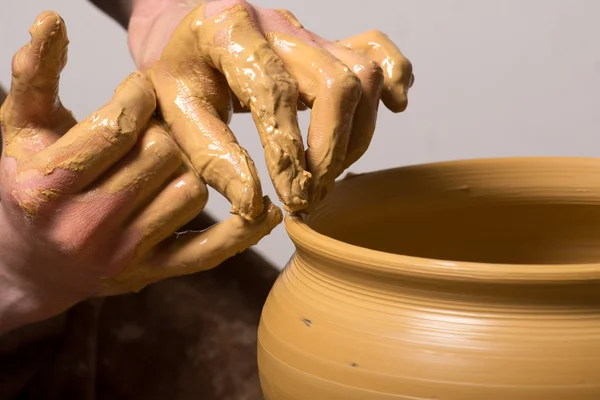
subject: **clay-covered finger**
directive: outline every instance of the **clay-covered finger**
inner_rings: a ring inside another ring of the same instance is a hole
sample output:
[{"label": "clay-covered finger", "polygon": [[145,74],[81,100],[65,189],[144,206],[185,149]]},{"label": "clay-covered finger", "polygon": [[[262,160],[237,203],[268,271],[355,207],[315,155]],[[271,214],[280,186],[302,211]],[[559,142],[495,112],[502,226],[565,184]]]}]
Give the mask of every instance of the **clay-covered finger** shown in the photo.
[{"label": "clay-covered finger", "polygon": [[36,154],[27,167],[39,169],[44,175],[48,175],[57,169],[70,172],[72,177],[69,183],[71,190],[80,190],[93,182],[129,152],[138,140],[138,136],[147,125],[156,107],[156,100],[151,82],[140,73],[136,72],[128,77],[117,89],[112,99],[103,107],[82,122],[75,126],[53,144]]},{"label": "clay-covered finger", "polygon": [[362,89],[361,97],[356,109],[353,119],[352,130],[348,144],[343,169],[347,168],[357,161],[367,150],[371,142],[375,130],[378,110],[384,82],[383,72],[379,64],[371,60],[367,57],[343,46],[338,46],[327,42],[322,39],[318,38],[319,42],[327,50],[351,69],[360,80]]},{"label": "clay-covered finger", "polygon": [[411,63],[402,53],[394,43],[390,40],[388,36],[377,30],[374,30],[336,42],[337,43],[362,53],[379,64],[383,70],[384,74],[384,88],[382,96],[382,100],[386,107],[394,112],[400,112],[406,109],[408,102],[408,92],[414,81],[413,69]]},{"label": "clay-covered finger", "polygon": [[68,41],[65,23],[56,12],[48,11],[39,15],[29,31],[31,36],[30,42],[18,50],[12,60],[12,80],[9,99],[2,109],[2,120],[6,127],[6,139],[8,146],[12,144],[13,136],[21,132],[20,128],[27,127],[43,126],[45,130],[38,130],[35,140],[37,148],[48,145],[77,123],[71,113],[63,107],[58,97],[59,81],[60,75],[66,64]]},{"label": "clay-covered finger", "polygon": [[253,161],[245,149],[240,146],[232,132],[222,118],[225,117],[211,104],[209,94],[204,92],[209,86],[199,85],[193,95],[179,85],[184,79],[172,80],[161,73],[161,69],[156,68],[150,72],[155,84],[163,117],[170,128],[170,132],[203,181],[228,199],[232,206],[231,212],[250,220],[262,213],[263,207],[261,183]]},{"label": "clay-covered finger", "polygon": [[163,244],[155,255],[154,266],[164,268],[166,276],[174,276],[202,271],[210,269],[236,254],[254,245],[282,221],[282,214],[280,209],[271,203],[269,199],[265,197],[264,213],[253,221],[249,222],[237,216],[233,216],[224,221],[217,224],[202,232],[185,232],[180,234],[175,238]]},{"label": "clay-covered finger", "polygon": [[168,237],[175,231],[183,226],[203,211],[208,199],[208,190],[206,186],[193,170],[187,167],[182,170],[180,175],[169,183],[131,223],[128,229],[132,232],[137,232],[139,239],[136,247],[142,251],[146,251]]},{"label": "clay-covered finger", "polygon": [[[310,190],[310,208],[314,207],[332,187],[337,176],[343,171],[348,142],[350,137],[355,111],[361,97],[361,83],[355,73],[346,65],[321,46],[306,31],[298,30],[293,36],[281,33],[275,33],[273,28],[266,36],[271,46],[292,76],[298,81],[301,101],[312,108],[310,124],[308,134],[306,157],[308,169],[312,175],[313,181]],[[266,25],[268,29],[271,22],[276,23],[277,13],[274,13]],[[285,18],[284,14],[278,17]]]},{"label": "clay-covered finger", "polygon": [[138,291],[149,284],[166,278],[191,274],[212,269],[236,254],[254,245],[282,221],[282,214],[280,209],[271,203],[269,199],[265,197],[264,211],[259,217],[252,221],[248,221],[236,215],[203,231],[188,231],[175,234],[155,248],[133,273],[103,280],[103,294],[112,294],[133,291]]},{"label": "clay-covered finger", "polygon": [[212,65],[224,74],[232,90],[243,105],[251,111],[263,145],[268,170],[278,195],[288,210],[295,211],[306,208],[310,175],[306,170],[303,143],[297,119],[298,85],[272,50],[257,26],[251,7],[245,1],[230,1],[228,2],[211,2],[207,4],[196,34],[199,39],[200,52]]},{"label": "clay-covered finger", "polygon": [[31,112],[42,113],[40,112],[50,113],[54,111],[58,97],[59,78],[67,60],[67,49],[69,41],[67,35],[66,27],[63,20],[56,12],[46,11],[38,16],[36,21],[31,27],[29,31],[31,38],[29,43],[21,48],[13,58],[12,67],[11,99],[14,107],[24,106],[23,113],[27,114]]},{"label": "clay-covered finger", "polygon": [[124,197],[130,200],[124,205],[128,212],[134,212],[152,201],[166,183],[170,181],[183,165],[183,155],[178,146],[168,134],[165,127],[159,121],[153,120],[141,135],[139,140],[129,153],[106,172],[103,178],[89,188],[100,193]]},{"label": "clay-covered finger", "polygon": [[[133,219],[127,223],[122,241],[123,251],[127,254],[133,254],[133,258],[137,260],[142,256],[146,254],[155,246],[167,238],[202,212],[208,200],[208,191],[205,185],[193,170],[184,165],[179,175],[168,183],[145,208],[135,215]],[[146,274],[143,270],[144,264],[134,263],[127,267],[112,279],[116,281],[138,280]]]}]

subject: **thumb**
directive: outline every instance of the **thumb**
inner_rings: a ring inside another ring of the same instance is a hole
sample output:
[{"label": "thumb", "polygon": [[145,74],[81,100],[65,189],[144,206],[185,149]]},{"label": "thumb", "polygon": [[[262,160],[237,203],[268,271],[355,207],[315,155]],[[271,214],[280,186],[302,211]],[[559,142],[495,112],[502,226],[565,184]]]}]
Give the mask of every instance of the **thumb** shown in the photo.
[{"label": "thumb", "polygon": [[[2,108],[2,121],[6,129],[5,140],[8,146],[19,133],[25,131],[31,134],[30,128],[34,128],[34,133],[45,135],[34,142],[47,145],[53,142],[59,136],[75,125],[76,121],[68,110],[64,109],[58,97],[59,80],[60,75],[66,64],[68,40],[65,24],[61,17],[57,13],[49,11],[40,14],[30,29],[31,41],[16,52],[12,62],[12,79],[10,91],[6,102]],[[45,128],[35,132],[36,126]]]}]

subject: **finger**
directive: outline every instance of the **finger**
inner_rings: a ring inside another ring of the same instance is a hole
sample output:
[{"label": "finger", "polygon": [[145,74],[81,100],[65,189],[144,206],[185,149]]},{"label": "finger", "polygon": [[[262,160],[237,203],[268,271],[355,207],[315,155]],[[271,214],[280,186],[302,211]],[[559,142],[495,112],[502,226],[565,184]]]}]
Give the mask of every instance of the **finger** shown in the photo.
[{"label": "finger", "polygon": [[375,130],[378,110],[384,82],[383,72],[380,66],[375,62],[363,55],[345,47],[334,45],[320,38],[314,38],[327,50],[351,69],[360,80],[362,89],[362,94],[354,115],[352,126],[352,130],[347,148],[343,169],[347,168],[357,161],[367,150],[371,142]]},{"label": "finger", "polygon": [[126,216],[130,214],[151,202],[154,197],[182,166],[182,155],[177,145],[169,136],[164,125],[153,119],[132,150],[122,159],[106,172],[105,177],[97,182],[91,189],[103,194],[116,195],[126,200],[126,204],[122,204],[121,211]]},{"label": "finger", "polygon": [[2,118],[7,128],[6,139],[9,145],[22,128],[30,128],[35,127],[35,141],[31,136],[32,131],[27,133],[35,147],[27,150],[35,151],[48,145],[77,123],[71,113],[63,107],[58,97],[59,78],[67,59],[67,48],[69,42],[64,22],[58,14],[49,10],[39,15],[36,21],[30,29],[31,41],[17,52],[13,58],[12,67],[12,81],[9,99],[3,108]]},{"label": "finger", "polygon": [[[147,254],[150,249],[166,239],[202,212],[208,200],[208,191],[206,186],[192,169],[184,166],[180,174],[167,185],[160,192],[128,225],[123,235],[122,250],[123,254],[132,254],[134,259],[139,259],[140,255]],[[120,280],[127,280],[145,274],[134,264],[132,268],[127,268],[119,273],[115,279]]]},{"label": "finger", "polygon": [[341,45],[362,53],[379,64],[382,68],[384,73],[384,88],[382,96],[382,100],[386,107],[394,112],[400,112],[406,109],[408,102],[408,92],[414,81],[413,69],[411,63],[401,52],[397,47],[386,35],[379,31],[374,30],[336,42]]},{"label": "finger", "polygon": [[260,180],[254,163],[245,149],[240,146],[227,124],[223,121],[214,107],[201,97],[195,97],[186,101],[184,106],[177,100],[182,98],[177,92],[176,83],[165,80],[153,73],[164,119],[170,127],[171,132],[177,143],[205,183],[212,187],[229,200],[232,206],[231,213],[239,215],[245,219],[252,220],[263,212],[262,194]]},{"label": "finger", "polygon": [[196,19],[193,12],[180,24],[158,62],[148,72],[155,86],[162,116],[168,125],[173,136],[205,183],[212,187],[228,199],[232,205],[231,212],[251,221],[263,212],[262,190],[256,167],[247,152],[239,144],[227,124],[231,115],[232,107],[230,89],[224,76],[211,66],[194,51],[195,47],[178,41],[184,41],[196,35],[188,29]]},{"label": "finger", "polygon": [[256,27],[255,17],[249,3],[241,1],[215,2],[206,3],[205,18],[198,26],[197,36],[200,41],[200,52],[220,71],[224,74],[232,90],[244,106],[250,110],[258,130],[265,153],[268,170],[279,197],[291,212],[306,208],[310,175],[306,170],[303,143],[297,119],[298,85],[286,70],[282,62],[274,53],[260,31]]},{"label": "finger", "polygon": [[19,50],[12,59],[12,82],[10,91],[12,107],[23,109],[17,117],[24,118],[24,122],[29,122],[32,114],[37,117],[46,115],[55,111],[58,104],[58,95],[59,77],[67,61],[67,50],[69,41],[67,35],[66,27],[63,20],[56,12],[46,11],[38,16],[37,20],[31,27],[29,31],[31,38],[30,42]]},{"label": "finger", "polygon": [[237,216],[233,216],[226,220],[202,232],[185,232],[165,243],[156,254],[154,265],[162,266],[167,276],[174,276],[207,270],[212,268],[234,255],[254,245],[282,221],[282,214],[280,209],[271,203],[269,199],[265,197],[265,210],[261,216],[254,221],[250,222],[244,220]]},{"label": "finger", "polygon": [[260,217],[250,222],[236,215],[203,231],[189,231],[177,234],[162,243],[150,254],[145,262],[136,274],[132,274],[123,279],[108,278],[103,281],[104,293],[115,293],[133,291],[137,291],[149,284],[166,278],[191,274],[212,269],[234,255],[256,244],[263,237],[270,233],[282,220],[281,210],[275,206],[265,197],[265,211]]},{"label": "finger", "polygon": [[156,105],[154,91],[150,81],[139,73],[134,73],[127,78],[117,89],[111,101],[95,113],[69,131],[53,144],[36,154],[31,160],[27,167],[38,169],[45,175],[51,174],[56,170],[66,172],[68,176],[63,173],[56,175],[57,181],[69,185],[71,191],[79,191],[93,182],[131,150],[137,141],[139,133],[144,129],[153,113]]},{"label": "finger", "polygon": [[264,20],[267,40],[288,71],[298,81],[301,101],[312,108],[311,119],[308,135],[308,148],[306,155],[308,168],[313,176],[313,182],[310,191],[310,202],[312,207],[321,200],[332,187],[337,176],[342,172],[355,111],[361,97],[361,85],[359,79],[346,65],[317,43],[308,32],[290,27],[289,31],[293,32],[293,36],[281,33],[275,33],[275,29],[280,28],[290,15],[273,9]]}]

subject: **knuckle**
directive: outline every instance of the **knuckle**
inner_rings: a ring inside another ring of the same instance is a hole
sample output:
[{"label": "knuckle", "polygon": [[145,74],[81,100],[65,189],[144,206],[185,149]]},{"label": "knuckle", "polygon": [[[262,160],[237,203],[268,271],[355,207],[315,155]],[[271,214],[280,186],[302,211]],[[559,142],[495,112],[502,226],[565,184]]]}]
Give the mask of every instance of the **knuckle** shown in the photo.
[{"label": "knuckle", "polygon": [[365,63],[364,68],[357,72],[357,75],[362,82],[367,82],[372,85],[379,85],[383,83],[384,77],[383,69],[377,62],[373,61],[368,61],[370,62]]},{"label": "knuckle", "polygon": [[114,98],[119,99],[122,89],[126,88],[128,93],[123,97],[134,97],[136,102],[144,104],[144,108],[155,108],[156,102],[156,97],[151,80],[146,75],[139,71],[137,71],[130,74],[116,89]]},{"label": "knuckle", "polygon": [[184,190],[184,194],[188,200],[188,201],[201,204],[203,209],[208,197],[208,190],[206,186],[199,178],[195,176],[189,175],[188,179],[183,180],[187,183],[183,186]]},{"label": "knuckle", "polygon": [[12,59],[12,71],[13,79],[27,79],[31,73],[31,60],[29,59],[27,51],[25,47],[18,50],[14,55]]},{"label": "knuckle", "polygon": [[338,74],[334,84],[336,89],[340,91],[342,96],[357,100],[360,98],[362,91],[362,86],[359,77],[347,67],[344,67]]},{"label": "knuckle", "polygon": [[163,136],[161,140],[161,145],[160,147],[164,155],[164,157],[174,161],[181,162],[183,159],[181,151],[174,141],[172,139]]},{"label": "knuckle", "polygon": [[75,224],[68,227],[64,227],[57,232],[52,233],[50,236],[50,240],[52,245],[59,253],[76,260],[81,259],[89,248],[88,243],[90,243],[90,235],[88,230],[81,224]]},{"label": "knuckle", "polygon": [[263,89],[266,96],[252,96],[249,103],[254,103],[254,108],[260,113],[273,112],[274,103],[269,100],[270,99],[282,100],[284,103],[291,102],[296,104],[299,94],[299,85],[297,81],[286,72],[282,72],[270,76],[266,76],[262,81]]},{"label": "knuckle", "polygon": [[217,158],[211,155],[203,154],[200,152],[191,154],[189,158],[192,165],[199,175],[206,179],[210,181],[215,178],[212,173],[210,166],[213,163],[217,162]]},{"label": "knuckle", "polygon": [[[156,108],[156,97],[153,86],[149,78],[145,75],[138,71],[129,75],[115,90],[112,99],[101,109],[109,113],[116,119],[121,118],[123,124],[122,129],[129,129],[140,128],[145,125]],[[128,124],[133,124],[133,127]]]},{"label": "knuckle", "polygon": [[388,36],[384,33],[381,31],[377,29],[372,29],[365,33],[365,36],[367,36],[373,39],[378,40],[384,39],[385,40],[389,40]]},{"label": "knuckle", "polygon": [[63,223],[57,224],[55,228],[49,227],[46,235],[49,247],[55,252],[70,260],[77,262],[83,262],[88,263],[100,256],[97,251],[103,246],[98,242],[98,229],[95,223],[90,224],[87,217],[83,214],[65,215],[61,219]]},{"label": "knuckle", "polygon": [[158,158],[174,162],[181,162],[183,158],[182,154],[180,149],[174,141],[174,140],[165,134],[161,133],[155,135],[145,148],[150,149],[155,153]]}]

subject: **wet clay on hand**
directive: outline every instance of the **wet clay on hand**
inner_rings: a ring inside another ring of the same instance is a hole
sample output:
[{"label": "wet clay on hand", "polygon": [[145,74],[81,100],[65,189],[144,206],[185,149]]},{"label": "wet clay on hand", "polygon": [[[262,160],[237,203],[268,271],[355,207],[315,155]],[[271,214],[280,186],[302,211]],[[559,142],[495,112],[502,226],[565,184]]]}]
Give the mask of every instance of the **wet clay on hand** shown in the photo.
[{"label": "wet clay on hand", "polygon": [[236,215],[203,231],[182,231],[164,241],[154,249],[139,263],[132,263],[116,276],[103,278],[101,295],[110,295],[131,292],[137,292],[149,284],[174,276],[186,275],[212,269],[225,260],[255,245],[263,237],[269,234],[282,220],[281,210],[265,198],[265,211],[253,221],[247,221]]},{"label": "wet clay on hand", "polygon": [[204,21],[204,4],[188,15],[177,28],[158,62],[149,71],[157,91],[162,116],[170,127],[174,136],[201,176],[212,186],[232,202],[232,212],[251,219],[262,211],[260,182],[253,162],[227,126],[232,110],[229,86],[243,104],[253,112],[265,150],[267,166],[279,195],[288,209],[295,211],[305,207],[310,174],[303,169],[302,140],[297,123],[295,107],[298,99],[296,84],[287,74],[281,62],[272,55],[268,45],[255,29],[247,14],[235,7],[217,18]]},{"label": "wet clay on hand", "polygon": [[[149,70],[157,92],[160,109],[175,138],[191,159],[194,166],[210,185],[229,198],[233,206],[232,211],[250,219],[261,210],[256,206],[260,193],[260,186],[253,163],[226,126],[234,105],[240,105],[251,112],[265,150],[265,157],[270,176],[280,198],[288,211],[308,211],[324,197],[340,174],[366,151],[374,131],[380,97],[392,111],[399,112],[406,108],[408,90],[413,80],[412,65],[386,36],[378,32],[369,32],[339,43],[329,42],[304,29],[290,12],[283,10],[265,10],[241,0],[221,0],[201,5],[182,20],[160,58]],[[306,154],[297,122],[298,103],[312,108]],[[234,160],[235,168],[219,163],[224,159]]]},{"label": "wet clay on hand", "polygon": [[3,255],[13,281],[28,285],[31,300],[49,304],[50,314],[58,312],[87,297],[139,290],[147,284],[170,277],[194,273],[215,267],[228,258],[255,244],[281,222],[283,213],[266,198],[260,198],[260,212],[250,221],[236,215],[201,232],[180,232],[181,228],[200,214],[208,200],[208,189],[192,163],[173,139],[164,123],[153,117],[156,107],[155,91],[146,74],[134,72],[118,87],[110,101],[78,124],[58,98],[59,76],[66,63],[68,40],[64,23],[57,13],[47,12],[40,15],[31,29],[31,41],[16,54],[13,61],[13,79],[9,95],[1,110],[1,126],[4,145],[0,168],[2,205],[3,227],[15,229],[5,234],[1,245],[14,250]]},{"label": "wet clay on hand", "polygon": [[366,400],[431,399],[458,400],[595,400],[600,398],[600,295],[600,160],[575,158],[520,158],[461,161],[420,165],[356,175],[338,182],[328,197],[309,215],[289,215],[285,226],[297,250],[273,287],[263,309],[258,337],[259,372],[265,400]]}]

